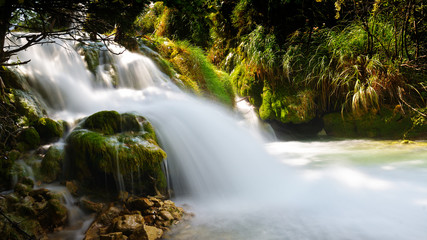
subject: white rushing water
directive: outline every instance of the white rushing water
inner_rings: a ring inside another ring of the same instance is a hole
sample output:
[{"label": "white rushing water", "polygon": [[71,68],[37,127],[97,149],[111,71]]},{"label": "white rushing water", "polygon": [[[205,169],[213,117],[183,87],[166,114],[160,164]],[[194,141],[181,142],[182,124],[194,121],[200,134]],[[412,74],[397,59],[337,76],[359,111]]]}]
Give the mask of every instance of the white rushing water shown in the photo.
[{"label": "white rushing water", "polygon": [[[147,117],[154,125],[162,146],[168,154],[168,167],[176,202],[189,204],[190,208],[196,215],[189,228],[178,229],[171,236],[176,239],[351,239],[401,239],[410,240],[427,239],[427,177],[426,170],[427,148],[422,146],[416,147],[361,141],[321,142],[278,142],[266,144],[255,137],[236,120],[235,114],[214,103],[185,94],[176,89],[148,58],[128,52],[112,57],[119,74],[119,89],[107,84],[102,87],[94,83],[96,78],[86,68],[81,56],[71,47],[65,47],[63,42],[32,47],[18,56],[22,61],[31,58],[31,63],[20,67],[21,71],[30,77],[31,86],[45,99],[51,116],[58,119],[73,120],[101,110],[116,110],[120,112],[135,112]],[[107,68],[97,68],[98,76],[108,77]]]}]

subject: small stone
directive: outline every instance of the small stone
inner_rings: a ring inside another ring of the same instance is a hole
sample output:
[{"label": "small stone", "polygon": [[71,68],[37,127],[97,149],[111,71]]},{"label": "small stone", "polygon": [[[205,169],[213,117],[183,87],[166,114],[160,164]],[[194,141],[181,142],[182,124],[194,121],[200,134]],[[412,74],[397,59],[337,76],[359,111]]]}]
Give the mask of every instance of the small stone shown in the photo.
[{"label": "small stone", "polygon": [[130,234],[129,240],[156,240],[161,238],[163,234],[163,230],[160,229],[152,226],[144,225],[144,227],[139,229],[136,231],[131,235]]},{"label": "small stone", "polygon": [[118,232],[122,232],[126,235],[130,235],[133,232],[140,228],[144,226],[144,218],[139,214],[135,214],[131,215],[126,215],[120,216],[114,219],[112,225],[113,232],[114,231]]},{"label": "small stone", "polygon": [[44,188],[39,188],[41,189],[36,189],[31,191],[29,194],[31,196],[37,200],[37,201],[41,201],[45,199],[50,199],[49,196],[49,190]]},{"label": "small stone", "polygon": [[148,216],[144,216],[144,220],[147,224],[152,225],[153,225],[156,219],[156,216],[154,215],[146,215]]},{"label": "small stone", "polygon": [[74,196],[78,196],[78,189],[77,185],[75,181],[66,181],[66,187],[69,192]]},{"label": "small stone", "polygon": [[155,207],[163,207],[164,203],[160,200],[154,197],[150,197],[149,200],[153,202]]},{"label": "small stone", "polygon": [[29,186],[21,183],[17,183],[14,188],[15,193],[16,193],[21,196],[27,196],[30,192],[32,189],[33,188]]},{"label": "small stone", "polygon": [[137,210],[142,211],[149,208],[154,206],[154,204],[150,199],[142,197],[140,198],[130,197],[132,198],[129,198],[126,204],[127,208],[131,210]]},{"label": "small stone", "polygon": [[99,222],[106,225],[111,223],[113,219],[119,216],[121,211],[117,207],[111,206],[107,209],[107,210],[100,215],[98,222]]},{"label": "small stone", "polygon": [[103,234],[105,235],[100,235],[100,240],[126,240],[129,238],[126,236],[122,234],[124,233],[120,232],[112,232],[114,233]]},{"label": "small stone", "polygon": [[85,198],[82,198],[80,201],[80,206],[85,210],[92,212],[101,212],[105,206],[105,204],[101,203],[97,203],[89,200]]},{"label": "small stone", "polygon": [[170,212],[165,210],[162,211],[161,210],[159,214],[164,220],[169,221],[174,220],[174,218]]}]

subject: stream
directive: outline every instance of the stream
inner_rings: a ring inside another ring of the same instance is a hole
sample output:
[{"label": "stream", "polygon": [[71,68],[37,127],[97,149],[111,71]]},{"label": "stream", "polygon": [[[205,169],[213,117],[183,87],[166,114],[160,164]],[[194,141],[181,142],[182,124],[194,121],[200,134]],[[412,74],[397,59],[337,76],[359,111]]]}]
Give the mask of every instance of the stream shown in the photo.
[{"label": "stream", "polygon": [[[71,122],[101,110],[112,110],[137,113],[147,117],[155,127],[162,148],[166,151],[170,182],[174,192],[173,200],[195,214],[192,220],[176,227],[165,237],[169,239],[309,239],[342,240],[347,239],[382,240],[414,240],[427,239],[427,143],[405,144],[390,142],[359,140],[328,140],[309,142],[276,142],[273,135],[257,122],[255,128],[253,116],[247,119],[248,124],[243,124],[241,115],[220,105],[181,91],[156,66],[148,57],[128,52],[118,55],[108,55],[108,61],[101,60],[96,76],[87,69],[83,60],[72,43],[59,41],[54,44],[37,45],[19,53],[20,60],[32,59],[30,63],[19,67],[19,71],[29,78],[29,89],[42,98],[47,106],[50,117]],[[107,64],[113,64],[118,76],[118,88],[109,84],[111,68]],[[75,239],[81,238],[80,230]]]}]

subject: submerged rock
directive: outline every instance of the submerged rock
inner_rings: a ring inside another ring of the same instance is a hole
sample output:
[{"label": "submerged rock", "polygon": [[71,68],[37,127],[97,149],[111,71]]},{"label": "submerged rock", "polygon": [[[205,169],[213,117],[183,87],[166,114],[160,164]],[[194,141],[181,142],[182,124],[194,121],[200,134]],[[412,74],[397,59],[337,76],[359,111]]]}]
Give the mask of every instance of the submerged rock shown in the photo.
[{"label": "submerged rock", "polygon": [[[66,151],[68,159],[68,178],[77,179],[79,183],[88,189],[93,190],[107,191],[114,194],[125,190],[131,192],[146,194],[155,194],[166,191],[166,179],[162,169],[162,162],[166,157],[166,153],[158,146],[153,128],[149,122],[143,117],[130,114],[120,114],[114,111],[104,111],[93,114],[82,122],[80,127],[76,128],[68,137]],[[111,189],[111,184],[116,184],[117,189]]]}]

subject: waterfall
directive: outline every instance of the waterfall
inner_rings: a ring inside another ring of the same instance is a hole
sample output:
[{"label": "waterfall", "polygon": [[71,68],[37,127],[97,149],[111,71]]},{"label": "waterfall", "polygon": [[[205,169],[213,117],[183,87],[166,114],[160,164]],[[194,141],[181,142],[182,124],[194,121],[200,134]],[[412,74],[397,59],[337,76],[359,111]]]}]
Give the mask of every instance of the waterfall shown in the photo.
[{"label": "waterfall", "polygon": [[146,116],[155,127],[162,146],[168,155],[169,176],[176,196],[190,196],[196,198],[224,197],[242,194],[252,194],[254,189],[263,190],[268,186],[272,186],[275,180],[272,176],[278,175],[278,166],[266,152],[260,140],[255,139],[246,129],[238,124],[231,111],[210,101],[199,99],[182,92],[175,87],[167,76],[158,69],[152,60],[144,56],[126,51],[117,46],[109,46],[114,51],[123,53],[118,55],[111,54],[105,49],[100,49],[104,59],[100,61],[101,65],[96,71],[101,76],[108,76],[109,67],[102,66],[110,61],[119,75],[117,88],[110,84],[95,84],[96,77],[87,69],[81,55],[76,51],[74,43],[55,40],[54,44],[48,43],[32,47],[18,54],[18,59],[31,59],[30,63],[18,67],[28,76],[32,89],[44,97],[51,116],[58,119],[73,120],[101,110],[115,110],[119,112],[133,112]]},{"label": "waterfall", "polygon": [[[380,156],[397,149],[392,147],[373,151],[361,152],[352,148],[358,142],[344,142],[350,147],[343,152],[344,147],[334,142],[315,143],[288,142],[267,144],[270,154],[266,152],[264,143],[238,122],[233,112],[213,102],[195,97],[178,90],[149,58],[126,51],[119,55],[112,55],[104,49],[95,75],[86,66],[74,43],[55,40],[55,44],[45,44],[34,46],[18,54],[20,60],[32,59],[30,63],[17,68],[29,78],[31,89],[41,95],[49,108],[48,113],[53,118],[71,121],[102,110],[115,110],[119,112],[132,112],[145,116],[154,126],[161,145],[167,154],[167,169],[177,202],[189,204],[197,214],[190,229],[185,226],[181,230],[185,239],[329,239],[333,240],[350,239],[391,239],[396,240],[405,239],[414,240],[427,238],[427,196],[425,162],[427,149],[420,147],[404,167],[394,172],[393,168],[399,168],[400,158],[391,160],[389,155]],[[387,163],[384,167],[379,163],[367,165],[378,158]],[[119,46],[111,46],[114,51],[124,51]],[[355,166],[351,165],[356,161],[363,162]],[[117,83],[110,83],[117,76]],[[248,105],[240,108],[248,110]],[[374,144],[367,142],[369,148]]]}]

